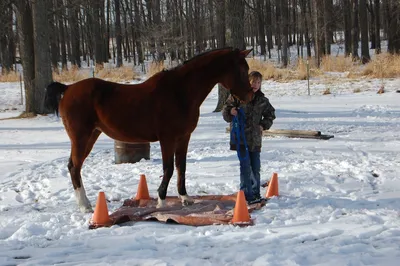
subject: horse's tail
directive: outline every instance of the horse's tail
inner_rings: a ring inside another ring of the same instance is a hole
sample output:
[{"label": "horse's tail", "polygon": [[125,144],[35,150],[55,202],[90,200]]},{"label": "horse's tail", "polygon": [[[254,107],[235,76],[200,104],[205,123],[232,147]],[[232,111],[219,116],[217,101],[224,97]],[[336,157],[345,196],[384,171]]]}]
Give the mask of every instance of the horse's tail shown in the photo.
[{"label": "horse's tail", "polygon": [[45,106],[50,110],[48,111],[54,112],[58,115],[58,108],[61,97],[67,89],[68,87],[67,85],[57,82],[53,82],[47,86],[45,98]]}]

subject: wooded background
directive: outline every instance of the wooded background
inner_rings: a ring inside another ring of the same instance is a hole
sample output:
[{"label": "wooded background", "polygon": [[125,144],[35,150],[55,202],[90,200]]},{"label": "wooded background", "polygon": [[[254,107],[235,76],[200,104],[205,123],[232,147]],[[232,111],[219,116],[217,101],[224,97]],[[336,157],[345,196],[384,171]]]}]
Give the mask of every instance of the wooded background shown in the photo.
[{"label": "wooded background", "polygon": [[52,73],[62,71],[68,68],[68,61],[72,67],[80,68],[91,61],[100,67],[106,62],[113,62],[119,68],[125,62],[140,65],[149,60],[160,62],[167,60],[179,63],[206,50],[229,46],[240,48],[252,46],[257,54],[263,56],[265,60],[271,57],[271,49],[278,50],[279,64],[283,67],[287,67],[289,62],[288,50],[289,46],[296,46],[299,58],[314,58],[318,66],[323,55],[331,54],[331,43],[339,44],[345,55],[366,63],[370,60],[370,49],[375,49],[375,53],[381,53],[381,40],[387,40],[387,48],[390,53],[400,53],[400,0],[0,0],[0,60],[2,74],[15,70],[16,63],[22,62],[26,100],[26,112],[45,113],[42,105],[45,88],[52,80]]}]

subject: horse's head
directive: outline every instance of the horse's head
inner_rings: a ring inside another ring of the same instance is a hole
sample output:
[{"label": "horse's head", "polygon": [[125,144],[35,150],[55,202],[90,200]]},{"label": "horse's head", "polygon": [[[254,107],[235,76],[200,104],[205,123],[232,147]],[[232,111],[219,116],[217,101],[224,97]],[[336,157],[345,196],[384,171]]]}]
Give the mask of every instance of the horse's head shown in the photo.
[{"label": "horse's head", "polygon": [[253,95],[253,91],[250,84],[248,75],[249,67],[245,59],[248,54],[253,50],[243,50],[235,49],[230,53],[231,59],[228,63],[229,63],[228,70],[226,74],[220,83],[226,88],[228,89],[233,96],[243,102],[247,103],[252,99]]}]

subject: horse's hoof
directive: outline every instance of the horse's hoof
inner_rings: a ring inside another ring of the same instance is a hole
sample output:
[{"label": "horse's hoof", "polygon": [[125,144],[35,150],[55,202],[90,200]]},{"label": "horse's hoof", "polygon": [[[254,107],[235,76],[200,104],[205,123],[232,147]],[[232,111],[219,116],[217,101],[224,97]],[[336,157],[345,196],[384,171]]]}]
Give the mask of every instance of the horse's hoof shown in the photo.
[{"label": "horse's hoof", "polygon": [[191,205],[194,204],[194,200],[190,197],[187,195],[179,195],[179,196],[181,199],[182,205],[185,206]]},{"label": "horse's hoof", "polygon": [[80,211],[83,213],[93,213],[93,210],[91,206],[80,206]]},{"label": "horse's hoof", "polygon": [[158,202],[156,206],[157,210],[159,208],[163,208],[165,205],[165,200],[163,200],[159,198],[158,197]]}]

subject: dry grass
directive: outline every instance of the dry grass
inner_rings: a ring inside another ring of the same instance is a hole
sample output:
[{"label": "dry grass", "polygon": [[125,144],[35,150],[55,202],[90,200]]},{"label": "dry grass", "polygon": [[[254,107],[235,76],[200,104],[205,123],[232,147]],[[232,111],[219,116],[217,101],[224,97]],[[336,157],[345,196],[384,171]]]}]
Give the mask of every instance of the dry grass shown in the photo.
[{"label": "dry grass", "polygon": [[152,62],[149,64],[148,75],[150,77],[159,72],[165,69],[165,67],[164,62]]},{"label": "dry grass", "polygon": [[[364,76],[371,78],[391,78],[400,77],[400,55],[393,55],[386,53],[384,54],[376,55],[368,64],[362,65],[360,61],[353,61],[351,57],[339,56],[326,56],[322,58],[320,68],[316,67],[315,60],[309,60],[310,76],[311,77],[322,75],[326,72],[338,72],[347,73],[346,78],[358,78]],[[264,79],[272,79],[276,81],[281,81],[285,82],[293,80],[303,80],[307,79],[307,67],[305,59],[299,59],[296,65],[285,69],[283,69],[276,67],[271,63],[251,58],[252,59],[247,59],[250,69],[258,71],[263,75]]]},{"label": "dry grass", "polygon": [[[135,72],[134,72],[132,68],[127,66],[123,66],[119,68],[97,65],[95,69],[94,75],[95,77],[111,81],[117,82],[130,81],[137,78],[139,75]],[[53,79],[60,82],[74,82],[91,77],[93,77],[93,69],[79,69],[75,67],[68,70],[63,70],[62,72],[58,73],[53,72]]]},{"label": "dry grass", "polygon": [[352,61],[351,57],[337,56],[338,57],[330,56],[324,56],[321,61],[321,70],[325,72],[354,72],[357,67],[358,64]]},{"label": "dry grass", "polygon": [[365,66],[361,73],[363,76],[367,76],[371,78],[389,78],[400,77],[400,55],[393,55],[386,53],[384,54],[375,55],[377,56],[367,64]]},{"label": "dry grass", "polygon": [[311,60],[299,59],[296,66],[295,70],[297,79],[303,80],[307,79],[307,62],[308,60],[309,68],[309,72],[310,77],[314,77],[319,76],[323,74],[323,71],[319,68],[317,67],[316,62],[315,60]]},{"label": "dry grass", "polygon": [[11,71],[5,74],[0,73],[0,82],[16,82],[20,80],[20,76],[18,72]]},{"label": "dry grass", "polygon": [[55,81],[62,82],[75,82],[89,77],[89,70],[85,71],[82,70],[76,67],[73,67],[67,70],[64,70],[59,73],[53,72],[53,78]]},{"label": "dry grass", "polygon": [[[393,55],[386,53],[375,55],[371,61],[367,64],[363,65],[359,62],[352,61],[351,57],[337,56],[326,56],[322,58],[320,69],[317,67],[313,59],[309,60],[310,76],[313,77],[322,75],[326,72],[347,72],[346,78],[357,78],[364,76],[371,78],[389,78],[400,77],[400,55]],[[253,58],[248,58],[247,61],[251,71],[256,70],[262,74],[264,79],[271,79],[277,81],[286,82],[294,80],[303,80],[307,79],[307,69],[306,60],[302,59],[298,59],[297,63],[287,68],[282,68],[276,67],[273,63]],[[120,68],[111,67],[106,64],[106,67],[96,66],[94,76],[100,78],[117,82],[129,81],[138,78],[139,74],[133,71],[132,67],[124,66]],[[72,83],[93,76],[92,69],[80,69],[73,67],[68,70],[65,70],[58,73],[53,72],[53,79],[60,82]],[[148,76],[152,76],[166,68],[164,62],[151,62],[148,67]],[[20,78],[19,73],[13,71],[6,74],[0,74],[0,82],[18,82]]]},{"label": "dry grass", "polygon": [[116,82],[125,81],[130,81],[139,77],[137,73],[133,71],[132,67],[124,66],[123,66],[119,68],[108,68],[110,67],[100,68],[96,67],[95,77]]},{"label": "dry grass", "polygon": [[33,118],[37,116],[35,113],[31,112],[24,112],[19,115],[14,117],[12,117],[4,118],[0,119],[1,121],[4,120],[21,119],[29,118]]},{"label": "dry grass", "polygon": [[296,71],[297,73],[298,79],[303,80],[307,79],[308,74],[307,73],[307,62],[301,59],[299,59],[297,65]]},{"label": "dry grass", "polygon": [[250,71],[256,71],[260,72],[263,76],[264,79],[269,79],[278,80],[282,78],[282,70],[281,70],[277,68],[272,64],[266,61],[263,61],[252,58],[248,59],[247,60],[250,69]]},{"label": "dry grass", "polygon": [[[253,70],[258,71],[262,74],[264,79],[272,79],[276,81],[280,81],[285,82],[295,80],[303,80],[307,79],[307,68],[306,61],[301,59],[298,60],[296,65],[286,68],[280,68],[276,67],[272,64],[266,61],[261,61],[256,59],[250,58],[252,59],[247,59],[249,67],[252,72]],[[320,75],[321,71],[317,69],[311,61],[310,66],[310,76],[315,76]]]}]

